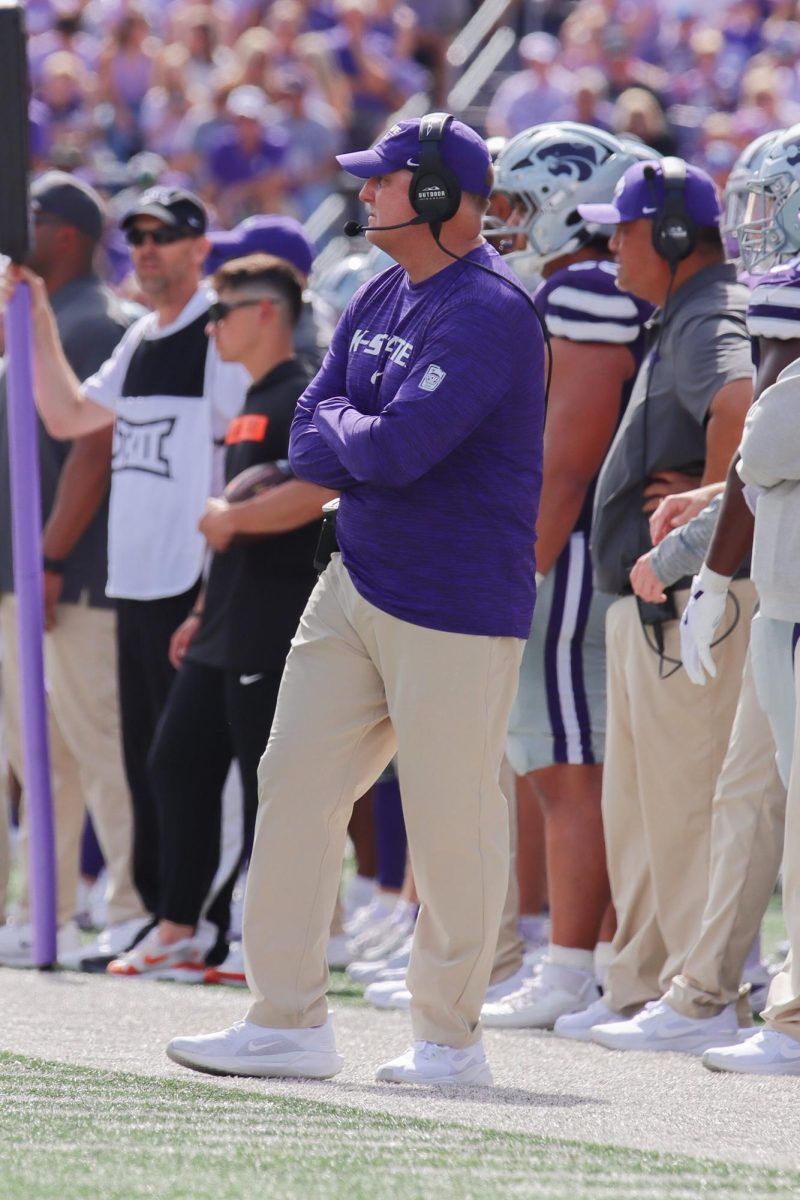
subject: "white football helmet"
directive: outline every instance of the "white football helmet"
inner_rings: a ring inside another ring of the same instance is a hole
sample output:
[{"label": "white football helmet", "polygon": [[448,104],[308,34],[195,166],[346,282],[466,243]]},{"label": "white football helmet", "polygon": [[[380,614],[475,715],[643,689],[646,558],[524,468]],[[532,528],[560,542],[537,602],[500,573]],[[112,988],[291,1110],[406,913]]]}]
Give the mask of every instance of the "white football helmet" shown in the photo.
[{"label": "white football helmet", "polygon": [[533,256],[537,271],[552,260],[575,251],[599,233],[611,234],[612,230],[589,224],[577,212],[578,203],[607,202],[611,200],[615,185],[626,169],[639,159],[661,157],[648,147],[632,138],[621,139],[598,128],[574,122],[540,124],[522,132],[509,141],[496,160],[494,192],[506,195],[513,204],[512,213],[505,224],[498,224],[496,217],[485,225],[485,233],[495,239],[525,235],[528,249],[514,251],[507,257]]},{"label": "white football helmet", "polygon": [[777,133],[768,147],[760,165],[747,184],[747,197],[744,214],[736,231],[743,264],[750,273],[757,267],[762,274],[779,263],[795,257],[800,249],[800,123]]},{"label": "white football helmet", "polygon": [[734,163],[725,185],[724,194],[724,212],[721,230],[730,257],[736,259],[740,254],[737,229],[743,224],[749,196],[748,185],[757,175],[773,142],[780,135],[781,131],[775,130],[760,135],[751,141],[741,152]]}]

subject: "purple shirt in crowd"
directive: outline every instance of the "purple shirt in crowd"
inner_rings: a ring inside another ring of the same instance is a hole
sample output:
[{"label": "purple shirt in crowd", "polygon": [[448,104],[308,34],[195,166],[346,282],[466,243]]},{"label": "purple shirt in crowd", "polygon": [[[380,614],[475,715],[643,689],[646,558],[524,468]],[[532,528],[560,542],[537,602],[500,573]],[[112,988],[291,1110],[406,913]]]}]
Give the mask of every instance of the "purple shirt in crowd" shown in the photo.
[{"label": "purple shirt in crowd", "polygon": [[[455,633],[528,638],[535,599],[535,527],[541,483],[544,404],[543,339],[535,316],[526,300],[507,285],[466,263],[454,263],[420,284],[412,284],[402,267],[393,267],[366,283],[356,294],[340,320],[322,367],[299,401],[291,432],[290,461],[298,477],[343,491],[336,528],[343,561],[359,593],[381,610],[416,625]],[[467,257],[513,280],[515,276],[486,243]]]}]

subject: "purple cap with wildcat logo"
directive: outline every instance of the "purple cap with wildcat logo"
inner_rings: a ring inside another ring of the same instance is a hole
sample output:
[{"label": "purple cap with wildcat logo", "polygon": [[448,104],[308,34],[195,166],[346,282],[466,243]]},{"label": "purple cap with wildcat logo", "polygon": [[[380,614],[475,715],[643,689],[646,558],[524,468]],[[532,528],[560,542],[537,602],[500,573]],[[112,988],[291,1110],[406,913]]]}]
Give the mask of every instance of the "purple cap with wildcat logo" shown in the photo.
[{"label": "purple cap with wildcat logo", "polygon": [[[639,219],[653,219],[663,211],[666,191],[663,170],[664,163],[670,159],[639,161],[628,168],[617,182],[611,203],[599,204],[578,204],[578,212],[585,221],[600,225],[612,225]],[[711,177],[700,168],[684,163],[685,179],[682,185],[683,202],[687,216],[698,226],[714,226],[719,224],[721,209],[717,190]]]},{"label": "purple cap with wildcat logo", "polygon": [[[368,178],[401,170],[415,171],[419,163],[419,129],[425,118],[397,122],[368,150],[338,155],[337,160],[346,171],[360,178]],[[487,178],[491,164],[491,157],[485,142],[473,129],[457,119],[452,119],[447,125],[438,148],[443,164],[455,174],[463,191],[489,197],[490,185]]]}]

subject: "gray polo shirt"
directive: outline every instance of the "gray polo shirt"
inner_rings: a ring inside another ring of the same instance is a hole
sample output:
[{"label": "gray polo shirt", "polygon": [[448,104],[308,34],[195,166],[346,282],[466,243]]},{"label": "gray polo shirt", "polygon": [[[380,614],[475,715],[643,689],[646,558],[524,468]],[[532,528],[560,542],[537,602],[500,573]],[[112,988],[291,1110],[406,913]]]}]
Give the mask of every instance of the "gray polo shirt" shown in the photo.
[{"label": "gray polo shirt", "polygon": [[[111,354],[131,320],[123,306],[95,275],[87,275],[73,281],[54,292],[51,299],[61,340],[67,358],[80,381],[92,375]],[[108,499],[106,498],[67,559],[62,592],[62,602],[76,603],[85,591],[92,607],[110,605],[106,597]],[[6,380],[4,372],[0,380],[0,592],[14,592],[11,533],[10,474],[8,438]],[[53,504],[60,474],[72,443],[53,439],[38,419],[39,454],[43,521],[47,520]]]},{"label": "gray polo shirt", "polygon": [[655,341],[640,370],[627,409],[601,471],[597,485],[591,537],[596,587],[604,593],[619,594],[627,590],[629,571],[639,556],[651,548],[647,517],[642,511],[644,486],[654,473],[670,469],[702,472],[706,455],[706,423],[712,399],[724,385],[739,378],[752,378],[751,343],[744,323],[749,293],[737,280],[734,266],[720,263],[703,269],[683,283],[669,301],[656,359]]}]

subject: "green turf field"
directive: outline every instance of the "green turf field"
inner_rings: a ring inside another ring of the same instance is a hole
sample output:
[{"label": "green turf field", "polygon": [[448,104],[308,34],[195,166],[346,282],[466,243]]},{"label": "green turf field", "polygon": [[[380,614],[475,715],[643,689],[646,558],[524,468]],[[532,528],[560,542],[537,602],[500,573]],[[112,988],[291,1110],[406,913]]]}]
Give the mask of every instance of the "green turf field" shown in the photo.
[{"label": "green turf field", "polygon": [[395,1117],[270,1094],[255,1095],[198,1081],[161,1081],[118,1072],[98,1071],[3,1054],[0,1058],[0,1193],[5,1200],[296,1200],[429,1200],[506,1197],[557,1200],[694,1200],[698,1197],[798,1197],[800,1174],[470,1128],[453,1124]]}]

